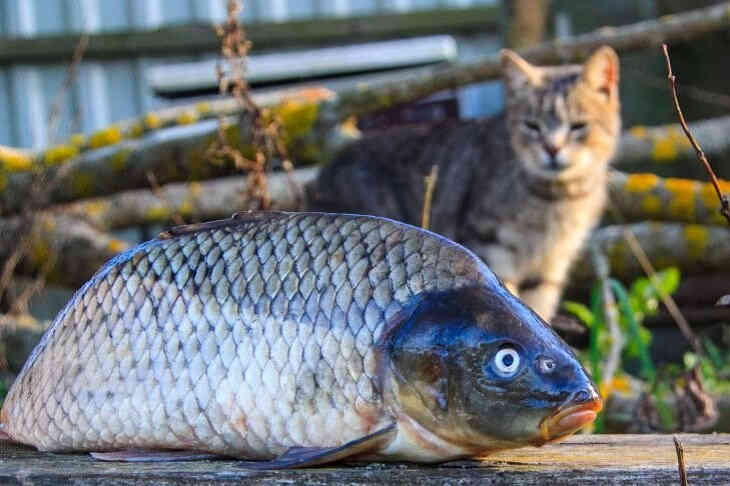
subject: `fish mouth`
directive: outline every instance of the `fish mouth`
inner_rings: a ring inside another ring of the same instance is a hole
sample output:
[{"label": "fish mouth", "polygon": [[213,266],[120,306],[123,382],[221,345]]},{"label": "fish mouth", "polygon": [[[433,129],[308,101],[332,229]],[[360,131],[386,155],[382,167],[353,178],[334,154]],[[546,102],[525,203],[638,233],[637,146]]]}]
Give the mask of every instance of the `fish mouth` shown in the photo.
[{"label": "fish mouth", "polygon": [[602,399],[597,397],[593,400],[586,402],[562,408],[555,413],[545,418],[540,424],[540,437],[536,445],[540,445],[551,442],[555,442],[568,436],[594,421],[598,413],[603,407]]}]

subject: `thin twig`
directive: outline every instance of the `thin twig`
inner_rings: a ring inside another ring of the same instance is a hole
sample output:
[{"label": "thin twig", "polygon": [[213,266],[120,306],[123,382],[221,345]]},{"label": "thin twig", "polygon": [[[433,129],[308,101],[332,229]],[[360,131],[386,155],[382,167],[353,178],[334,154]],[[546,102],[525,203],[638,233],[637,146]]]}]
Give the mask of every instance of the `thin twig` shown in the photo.
[{"label": "thin twig", "polygon": [[424,179],[425,188],[423,205],[422,208],[422,221],[421,225],[423,229],[429,229],[430,225],[431,210],[433,195],[436,185],[438,177],[438,165],[434,164],[431,168],[430,173]]},{"label": "thin twig", "polygon": [[685,134],[696,152],[698,158],[705,168],[709,175],[721,204],[720,212],[730,224],[730,201],[727,196],[723,194],[719,186],[719,181],[699,144],[691,133],[684,118],[679,102],[676,86],[676,78],[672,71],[667,44],[661,44],[666,61],[668,74],[667,76],[672,96],[673,104],[681,126]]},{"label": "thin twig", "polygon": [[[262,108],[253,100],[246,77],[246,61],[252,44],[247,38],[245,30],[239,20],[242,4],[237,0],[227,0],[227,18],[224,24],[216,28],[221,41],[221,53],[229,67],[229,74],[221,65],[217,65],[217,73],[221,95],[231,94],[241,107],[241,127],[250,127],[253,156],[249,157],[244,155],[239,148],[233,146],[226,140],[225,127],[221,117],[217,142],[210,147],[207,154],[212,161],[231,160],[237,168],[248,172],[247,199],[259,201],[257,209],[267,209],[271,203],[268,186],[267,172],[275,159],[287,173],[291,173],[293,166],[282,137],[282,124],[279,116],[271,110]],[[301,188],[295,187],[295,179],[290,176],[288,180],[296,194],[301,194]]]},{"label": "thin twig", "polygon": [[[147,171],[146,176],[148,180],[152,189],[153,194],[159,199],[165,203],[169,208],[174,208],[174,206],[169,200],[166,196],[164,192],[158,182],[156,177],[152,171]],[[174,212],[171,216],[172,221],[177,225],[184,225],[184,220],[178,212]]]},{"label": "thin twig", "polygon": [[[32,183],[21,214],[24,224],[20,225],[16,238],[17,244],[0,269],[0,297],[6,293],[17,266],[30,249],[33,237],[38,225],[38,219],[36,210],[46,205],[47,201],[54,190],[74,167],[76,163],[72,162],[63,165],[51,176],[48,171],[41,170],[33,174]],[[68,68],[66,76],[54,99],[49,120],[49,133],[54,137],[60,110],[60,105],[64,95],[71,87],[76,79],[78,67],[88,46],[89,36],[84,33],[77,43],[71,63]],[[41,268],[36,283],[11,304],[11,309],[22,309],[27,308],[27,300],[36,292],[40,291],[45,283],[45,277],[51,270],[54,262],[48,260]]]},{"label": "thin twig", "polygon": [[683,446],[680,441],[678,437],[674,434],[673,439],[677,456],[679,474],[680,478],[680,482],[681,486],[688,486],[686,471],[685,459]]},{"label": "thin twig", "polygon": [[683,315],[673,298],[664,291],[657,279],[656,272],[647,255],[641,246],[635,235],[629,230],[624,228],[622,232],[625,240],[638,261],[640,265],[649,278],[652,285],[659,295],[661,300],[676,323],[684,336],[698,355],[704,355],[699,339],[697,338],[688,322]]},{"label": "thin twig", "polygon": [[74,50],[71,62],[67,69],[65,78],[61,86],[56,93],[51,104],[49,119],[48,123],[49,131],[49,136],[48,145],[52,145],[56,139],[58,128],[58,124],[60,117],[61,105],[64,100],[66,95],[75,82],[79,66],[89,43],[89,34],[84,32],[81,36]]}]

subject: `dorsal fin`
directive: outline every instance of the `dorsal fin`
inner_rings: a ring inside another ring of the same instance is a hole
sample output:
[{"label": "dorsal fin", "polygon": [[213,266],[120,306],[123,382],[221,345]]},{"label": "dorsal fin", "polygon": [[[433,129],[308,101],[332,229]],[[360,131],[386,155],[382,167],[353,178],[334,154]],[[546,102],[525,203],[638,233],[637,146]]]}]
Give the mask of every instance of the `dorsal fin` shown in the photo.
[{"label": "dorsal fin", "polygon": [[249,211],[245,212],[237,212],[227,219],[210,221],[201,223],[196,223],[176,226],[162,232],[158,235],[158,239],[163,240],[207,230],[238,226],[246,223],[255,222],[261,222],[286,217],[292,214],[291,213],[279,211]]}]

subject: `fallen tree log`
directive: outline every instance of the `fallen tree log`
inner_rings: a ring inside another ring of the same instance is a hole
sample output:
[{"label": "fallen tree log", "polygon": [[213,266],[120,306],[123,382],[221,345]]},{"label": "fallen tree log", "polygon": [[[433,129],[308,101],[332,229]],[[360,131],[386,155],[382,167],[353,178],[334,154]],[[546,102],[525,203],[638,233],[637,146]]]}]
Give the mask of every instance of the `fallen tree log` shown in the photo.
[{"label": "fallen tree log", "polygon": [[[160,184],[190,180],[202,180],[231,175],[240,171],[231,160],[210,161],[206,153],[218,137],[219,123],[218,119],[208,119],[195,123],[179,125],[151,131],[141,138],[130,138],[106,147],[85,153],[69,162],[70,167],[64,167],[63,175],[46,197],[48,206],[96,196],[112,194],[126,190],[150,187],[150,174]],[[283,140],[289,153],[300,163],[310,164],[326,158],[325,154],[333,151],[329,144],[337,145],[341,143],[342,132],[337,130],[333,133],[320,135],[314,125],[317,103],[288,100],[272,109],[282,121]],[[0,215],[8,215],[20,212],[26,203],[26,197],[38,180],[37,171],[0,172]],[[238,120],[228,117],[225,122],[224,136],[228,145],[251,157],[253,148],[243,127],[238,124]],[[58,164],[43,169],[45,180],[55,180],[59,168]],[[111,127],[106,135],[111,137],[119,130]]]},{"label": "fallen tree log", "polygon": [[[730,270],[730,228],[676,223],[643,222],[626,225],[612,225],[597,229],[591,236],[590,242],[597,245],[608,258],[610,263],[612,276],[628,282],[645,275],[625,240],[623,233],[626,229],[633,232],[655,268],[660,269],[670,266],[678,266],[684,275],[689,275]],[[588,254],[585,250],[574,264],[569,286],[574,287],[590,285],[595,279],[594,271]]]},{"label": "fallen tree log", "polygon": [[[48,205],[55,205],[102,195],[106,196],[127,190],[148,188],[150,184],[148,174],[154,174],[156,182],[162,185],[177,181],[192,180],[197,181],[236,174],[232,164],[214,164],[207,160],[204,154],[217,135],[217,120],[206,120],[198,123],[153,131],[143,138],[129,140],[85,154],[74,161],[74,166],[48,197]],[[617,176],[611,182],[613,188],[628,196],[623,205],[628,220],[656,218],[701,223],[716,223],[711,198],[705,198],[705,186],[694,185],[691,189],[684,183],[661,185],[658,179],[636,177],[628,180]],[[625,132],[614,165],[618,168],[654,170],[670,166],[705,177],[699,164],[691,159],[695,155],[676,124],[659,127],[638,127]],[[300,125],[289,146],[295,159],[311,162],[330,159],[334,147],[340,147],[347,135],[340,130],[323,145],[309,142],[314,138],[313,116],[307,105],[291,102],[287,118],[289,126]],[[35,180],[31,171],[0,173],[0,214],[11,214],[20,210]],[[723,135],[730,132],[730,116],[693,123],[691,128],[710,157],[730,155],[730,138]],[[656,209],[656,199],[645,199],[649,195],[668,201],[661,193],[661,189],[677,196],[677,201],[697,200],[693,207],[681,207],[678,201],[670,210]],[[231,121],[227,133],[233,146],[246,149],[239,136],[240,127]],[[57,168],[48,168],[47,178],[52,178]],[[668,164],[684,160],[685,164]],[[723,172],[719,166],[718,173],[722,177]],[[695,192],[694,197],[685,191]],[[642,194],[647,190],[653,193]]]},{"label": "fallen tree log", "polygon": [[[96,229],[87,223],[66,215],[45,213],[40,215],[28,242],[28,248],[16,271],[22,275],[33,275],[49,267],[47,281],[75,288],[80,286],[110,258],[129,247],[128,243]],[[21,242],[18,236],[25,228],[27,222],[20,218],[0,220],[0,262],[5,261]]]},{"label": "fallen tree log", "polygon": [[[245,190],[245,176],[184,184],[171,184],[158,188],[124,192],[105,198],[85,200],[44,213],[45,227],[67,229],[65,221],[72,221],[71,228],[84,228],[95,231],[88,234],[90,241],[86,244],[79,232],[45,234],[49,242],[71,240],[69,248],[77,252],[88,246],[91,261],[97,263],[84,271],[67,261],[75,252],[58,254],[53,245],[37,246],[46,250],[31,252],[37,256],[22,268],[26,274],[40,268],[43,262],[37,255],[59,258],[62,268],[72,268],[72,272],[63,274],[63,280],[75,287],[81,285],[102,262],[114,254],[106,246],[121,250],[126,246],[102,232],[125,227],[154,224],[173,224],[173,215],[179,215],[184,221],[199,221],[224,218],[237,211],[246,210],[249,206]],[[715,228],[694,224],[681,224],[677,222],[721,222],[715,210],[718,201],[708,185],[686,180],[664,180],[650,174],[630,175],[611,173],[611,192],[619,195],[613,198],[622,216],[622,222],[642,221],[649,218],[675,220],[668,224],[644,223],[628,226],[637,229],[638,235],[656,266],[676,264],[688,274],[730,269],[730,238],[725,244],[722,240],[730,235],[724,226]],[[301,189],[317,176],[318,168],[295,169],[291,174],[277,173],[268,175],[273,209],[294,210],[306,208]],[[597,230],[594,234],[611,260],[613,274],[629,280],[643,274],[623,241],[617,225]],[[579,263],[571,287],[593,281],[592,265]],[[13,239],[0,239],[0,260],[14,243]],[[96,229],[80,225],[77,218],[83,218]],[[0,229],[9,228],[7,220],[0,220]],[[52,275],[50,281],[59,283],[58,276]],[[712,249],[712,255],[703,255],[707,249]]]},{"label": "fallen tree log", "polygon": [[[632,172],[652,172],[675,176],[708,179],[703,166],[697,160],[696,154],[678,123],[654,127],[634,126],[623,133],[619,149],[613,165],[621,170]],[[721,117],[693,122],[689,126],[691,131],[714,166],[719,176],[730,176],[730,140],[727,135],[730,131],[730,116]]]},{"label": "fallen tree log", "polygon": [[[57,209],[88,221],[98,228],[106,230],[146,224],[172,224],[176,215],[187,221],[200,221],[227,217],[233,212],[247,209],[250,204],[243,189],[246,183],[244,175],[198,182],[166,184],[157,190],[145,189],[121,192],[107,197],[85,199]],[[725,225],[725,221],[719,212],[719,202],[712,186],[708,183],[686,179],[662,178],[652,174],[627,174],[612,170],[609,180],[609,189],[613,207],[618,211],[620,218],[615,218],[611,210],[606,212],[607,219],[614,223],[631,223],[649,220],[691,223],[705,225]],[[294,170],[289,176],[283,173],[274,173],[267,176],[273,209],[296,210],[306,208],[306,203],[300,198],[304,195],[300,189],[316,179],[319,169],[313,166]],[[721,181],[721,188],[730,193],[730,182]]]},{"label": "fallen tree log", "polygon": [[[604,213],[607,219],[615,223],[635,222],[647,220],[727,226],[727,222],[720,212],[720,203],[712,184],[689,179],[675,178],[663,178],[651,173],[629,174],[613,171],[609,179],[610,208]],[[720,188],[726,194],[730,192],[730,182],[721,179]]]},{"label": "fallen tree log", "polygon": [[46,322],[40,322],[29,315],[0,315],[0,355],[5,359],[7,366],[7,370],[11,373],[15,374],[19,373],[28,356],[40,339],[43,333],[50,323]]},{"label": "fallen tree log", "polygon": [[[222,176],[231,174],[214,170],[202,163],[200,155],[207,147],[214,131],[206,119],[240,114],[240,107],[231,99],[150,113],[139,119],[114,125],[93,134],[88,138],[75,137],[65,143],[30,156],[14,150],[9,157],[0,152],[0,214],[11,214],[20,210],[19,195],[26,194],[32,180],[18,173],[47,166],[74,162],[79,168],[70,172],[57,191],[49,197],[49,205],[147,186],[146,172],[152,171],[161,184],[195,178]],[[372,85],[363,85],[335,96],[326,90],[312,89],[274,95],[260,103],[280,106],[285,132],[287,128],[286,113],[291,112],[290,141],[303,137],[290,151],[296,161],[324,160],[331,145],[336,145],[337,136],[330,140],[332,128],[349,117],[420,99],[435,92],[495,78],[499,75],[499,61],[496,55],[477,62],[446,67],[417,70],[407,77]],[[581,60],[599,45],[608,44],[622,51],[658,46],[663,41],[684,39],[729,26],[730,20],[726,13],[730,3],[726,2],[718,5],[615,28],[604,28],[576,37],[549,42],[521,52],[528,58],[538,63],[557,63]],[[203,125],[182,133],[165,131],[199,124]],[[95,154],[100,147],[117,146]],[[150,152],[154,157],[140,156],[141,151]],[[146,134],[143,144],[138,138]],[[160,130],[159,137],[150,136]],[[125,177],[118,177],[123,169]],[[294,106],[290,100],[299,100]]]},{"label": "fallen tree log", "polygon": [[[108,230],[133,226],[153,224],[170,224],[176,215],[187,221],[194,222],[225,218],[237,211],[245,210],[250,207],[250,201],[245,189],[247,181],[245,175],[200,182],[167,184],[156,190],[146,189],[122,192],[109,197],[83,200],[58,209],[58,211],[76,216],[87,221],[100,229]],[[296,169],[290,173],[279,172],[268,175],[267,185],[271,199],[271,210],[293,210],[305,208],[303,187],[313,181],[318,173],[318,167]]]}]

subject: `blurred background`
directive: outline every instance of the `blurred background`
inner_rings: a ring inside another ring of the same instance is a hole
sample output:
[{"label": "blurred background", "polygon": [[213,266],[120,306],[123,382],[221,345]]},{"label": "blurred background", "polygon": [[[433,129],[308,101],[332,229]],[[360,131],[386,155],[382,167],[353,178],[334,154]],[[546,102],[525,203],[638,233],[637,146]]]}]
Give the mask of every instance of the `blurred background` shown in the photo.
[{"label": "blurred background", "polygon": [[[721,14],[727,3],[707,0],[617,0],[611,1],[519,0],[247,0],[239,17],[252,44],[246,67],[247,92],[262,106],[274,106],[291,161],[297,170],[326,162],[333,152],[357,135],[402,124],[487,117],[503,109],[503,94],[494,55],[502,48],[527,49],[539,62],[580,62],[606,35],[621,57],[621,97],[624,134],[612,183],[613,205],[593,240],[610,263],[610,273],[625,292],[618,300],[627,343],[620,371],[601,386],[614,400],[607,419],[597,429],[615,431],[730,430],[727,393],[730,388],[730,308],[722,300],[730,291],[730,235],[705,172],[676,124],[659,42],[668,40],[685,114],[720,178],[729,176],[728,145],[730,98],[727,55],[730,26]],[[4,320],[2,360],[6,387],[47,323],[94,270],[110,256],[174,224],[223,217],[247,207],[238,185],[229,198],[220,177],[232,177],[243,168],[234,162],[209,162],[208,146],[218,138],[238,149],[246,134],[242,104],[221,91],[220,69],[229,76],[234,68],[222,62],[221,38],[213,27],[228,20],[225,0],[0,0],[0,313]],[[576,266],[560,318],[553,325],[597,367],[611,351],[610,333],[600,308],[590,303],[597,276],[587,255]],[[651,282],[622,236],[624,230],[632,230],[658,271]],[[697,334],[698,346],[692,346],[666,302],[668,293]],[[283,186],[273,176],[268,183],[274,199]],[[672,21],[688,28],[663,32]],[[290,169],[284,156],[273,169]],[[657,33],[641,37],[631,31]]]}]

